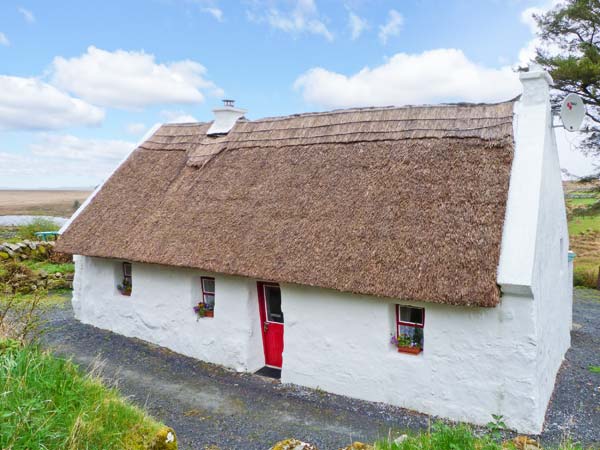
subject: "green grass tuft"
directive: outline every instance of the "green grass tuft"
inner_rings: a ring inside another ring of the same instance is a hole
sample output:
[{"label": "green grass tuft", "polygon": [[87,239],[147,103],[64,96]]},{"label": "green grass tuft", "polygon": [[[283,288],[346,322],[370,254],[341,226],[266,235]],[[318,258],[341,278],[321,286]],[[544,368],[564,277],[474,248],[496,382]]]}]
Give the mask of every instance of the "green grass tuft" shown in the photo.
[{"label": "green grass tuft", "polygon": [[0,403],[0,448],[25,449],[63,449],[67,450],[84,449],[125,449],[135,450],[148,448],[162,425],[148,416],[141,410],[125,401],[116,390],[107,388],[96,378],[81,373],[75,364],[31,346],[7,346],[0,346],[0,391],[2,395]]},{"label": "green grass tuft", "polygon": [[593,365],[589,367],[589,371],[593,373],[600,373],[600,366],[593,366]]},{"label": "green grass tuft", "polygon": [[488,436],[478,437],[474,435],[472,429],[466,425],[460,425],[452,426],[442,423],[438,423],[434,425],[431,433],[423,433],[410,435],[403,441],[398,443],[388,440],[381,440],[375,443],[374,450],[478,450],[502,450],[502,446]]},{"label": "green grass tuft", "polygon": [[53,274],[58,272],[65,273],[73,273],[75,269],[73,263],[53,263],[49,261],[40,261],[26,260],[21,263],[27,266],[33,270],[43,270],[49,274]]}]

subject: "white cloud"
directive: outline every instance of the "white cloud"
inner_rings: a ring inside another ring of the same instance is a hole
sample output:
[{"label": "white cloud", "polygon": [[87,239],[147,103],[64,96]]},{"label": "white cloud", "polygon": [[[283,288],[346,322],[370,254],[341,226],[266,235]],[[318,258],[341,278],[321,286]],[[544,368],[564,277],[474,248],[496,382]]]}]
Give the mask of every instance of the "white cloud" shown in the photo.
[{"label": "white cloud", "polygon": [[379,38],[382,43],[386,44],[389,38],[392,37],[399,36],[401,28],[404,22],[403,16],[397,11],[395,9],[391,9],[388,13],[388,17],[387,22],[379,27]]},{"label": "white cloud", "polygon": [[95,104],[116,108],[135,109],[158,104],[196,104],[204,101],[204,90],[218,95],[222,95],[222,91],[212,82],[206,79],[206,68],[193,60],[185,60],[162,64],[156,63],[154,55],[143,52],[118,50],[111,52],[90,46],[85,54],[72,58],[55,57],[52,66],[52,84]]},{"label": "white cloud", "polygon": [[101,123],[104,118],[104,110],[78,99],[72,97],[50,85],[37,79],[7,76],[0,75],[0,129],[55,129],[78,125],[95,125]]},{"label": "white cloud", "polygon": [[126,126],[126,129],[129,134],[136,135],[141,135],[147,128],[147,126],[143,123],[131,123]]},{"label": "white cloud", "polygon": [[305,101],[325,107],[341,107],[432,103],[450,101],[498,101],[510,99],[520,92],[520,85],[517,75],[508,67],[497,69],[483,67],[469,60],[460,49],[437,49],[417,54],[397,53],[383,64],[374,68],[366,67],[354,74],[348,76],[321,68],[310,69],[296,80],[294,87],[301,91]]},{"label": "white cloud", "polygon": [[0,150],[0,180],[14,187],[30,188],[35,187],[65,187],[74,182],[81,186],[91,186],[98,183],[109,175],[119,163],[123,159],[134,149],[135,143],[126,141],[94,139],[84,139],[71,135],[56,135],[43,133],[39,135],[37,140],[29,146],[29,152],[12,153]]},{"label": "white cloud", "polygon": [[38,156],[54,158],[61,160],[73,160],[84,161],[91,164],[99,163],[106,161],[119,162],[130,152],[134,149],[135,144],[131,142],[116,140],[88,139],[84,139],[71,135],[64,135],[42,134],[39,141],[30,145],[31,152],[34,156]]},{"label": "white cloud", "polygon": [[[322,36],[329,41],[334,41],[334,35],[329,30],[320,16],[314,0],[294,0],[292,3],[294,4],[293,8],[283,11],[278,8],[264,5],[264,2],[257,1],[253,11],[248,11],[247,13],[249,20],[260,23],[264,22],[268,23],[271,27],[296,36],[303,33],[313,34]],[[260,11],[266,8],[266,11]]]},{"label": "white cloud", "polygon": [[208,8],[203,8],[202,11],[207,13],[213,16],[217,21],[222,22],[223,20],[223,12],[220,8],[214,7],[206,7]]},{"label": "white cloud", "polygon": [[10,46],[10,42],[6,35],[4,33],[0,32],[0,45],[6,46]]},{"label": "white cloud", "polygon": [[358,39],[363,32],[368,28],[368,24],[366,20],[352,12],[350,12],[349,15],[349,21],[348,21],[351,32],[351,39],[354,40]]},{"label": "white cloud", "polygon": [[22,7],[19,7],[18,9],[19,13],[21,13],[26,21],[29,23],[34,23],[36,19],[35,18],[34,14],[29,10],[26,9]]},{"label": "white cloud", "polygon": [[160,112],[161,117],[164,119],[165,123],[186,123],[199,122],[196,118],[191,115],[180,110],[176,111],[164,110]]}]

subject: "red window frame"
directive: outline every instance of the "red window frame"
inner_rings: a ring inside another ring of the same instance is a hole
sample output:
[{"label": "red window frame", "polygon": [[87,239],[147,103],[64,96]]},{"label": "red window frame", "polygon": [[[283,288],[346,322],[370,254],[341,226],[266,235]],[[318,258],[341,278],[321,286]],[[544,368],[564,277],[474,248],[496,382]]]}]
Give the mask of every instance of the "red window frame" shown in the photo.
[{"label": "red window frame", "polygon": [[[400,334],[399,333],[399,326],[401,325],[413,327],[418,328],[424,328],[425,318],[425,308],[415,307],[407,305],[400,305],[396,304],[396,333]],[[405,322],[400,320],[400,308],[402,307],[414,309],[420,309],[422,312],[422,323]]]},{"label": "red window frame", "polygon": [[202,299],[201,303],[206,304],[205,297],[207,295],[212,295],[215,300],[216,298],[214,290],[212,292],[210,291],[205,290],[204,280],[210,281],[212,281],[215,285],[215,278],[213,277],[206,277],[202,276],[204,277],[200,277],[201,281]]},{"label": "red window frame", "polygon": [[[401,326],[413,328],[418,329],[424,329],[425,319],[425,308],[418,307],[414,307],[409,305],[402,305],[396,304],[396,339],[399,339],[401,335],[400,328]],[[419,310],[421,311],[421,322],[407,322],[401,320],[401,308],[407,308]],[[421,341],[420,346],[413,347],[412,344],[410,347],[404,346],[398,346],[398,352],[403,353],[420,354],[423,350],[423,336],[421,331]]]}]

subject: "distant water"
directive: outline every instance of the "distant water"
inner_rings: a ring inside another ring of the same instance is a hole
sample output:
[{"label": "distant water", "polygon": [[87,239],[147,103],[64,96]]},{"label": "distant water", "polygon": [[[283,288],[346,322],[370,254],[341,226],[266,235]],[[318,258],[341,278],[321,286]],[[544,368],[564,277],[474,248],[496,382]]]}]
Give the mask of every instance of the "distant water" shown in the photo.
[{"label": "distant water", "polygon": [[51,220],[61,227],[68,220],[67,218],[47,216],[16,215],[5,215],[0,217],[0,226],[18,226],[27,224],[36,219],[44,219]]}]

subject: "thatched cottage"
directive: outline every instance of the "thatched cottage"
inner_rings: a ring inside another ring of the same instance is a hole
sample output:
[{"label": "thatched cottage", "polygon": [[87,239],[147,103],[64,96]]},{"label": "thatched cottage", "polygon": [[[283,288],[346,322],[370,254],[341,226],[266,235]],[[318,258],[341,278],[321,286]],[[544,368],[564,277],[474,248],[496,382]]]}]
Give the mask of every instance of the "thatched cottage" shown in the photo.
[{"label": "thatched cottage", "polygon": [[82,322],[164,346],[180,353],[242,371],[254,372],[264,367],[281,368],[281,380],[362,399],[392,404],[443,417],[482,424],[501,413],[509,426],[523,432],[540,433],[558,369],[570,344],[572,278],[562,185],[549,100],[550,77],[543,71],[522,72],[523,95],[505,103],[351,109],[248,121],[231,103],[217,111],[214,123],[164,124],[129,156],[64,229],[57,249],[77,255],[73,305],[76,317]]}]

